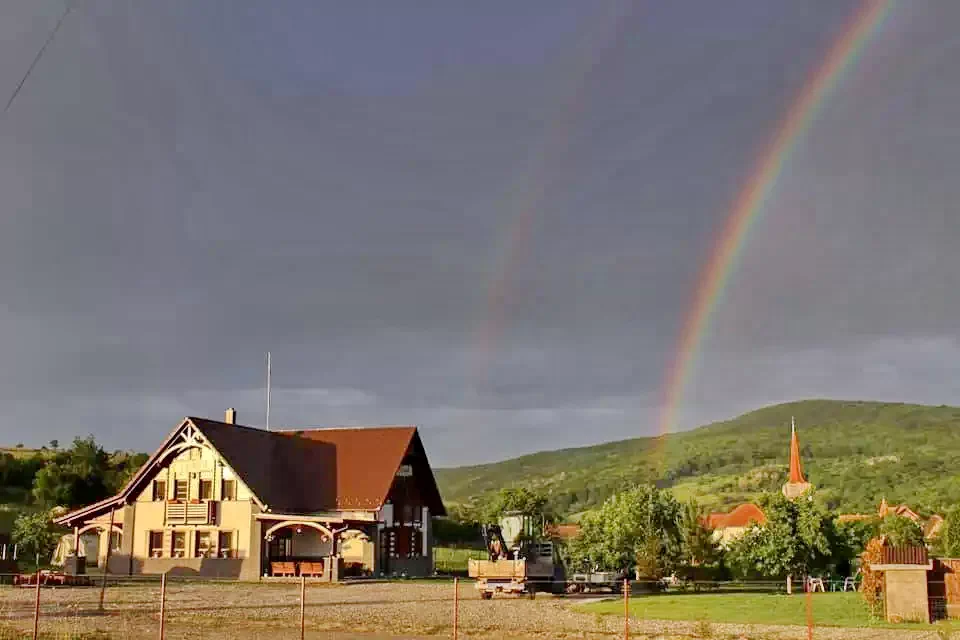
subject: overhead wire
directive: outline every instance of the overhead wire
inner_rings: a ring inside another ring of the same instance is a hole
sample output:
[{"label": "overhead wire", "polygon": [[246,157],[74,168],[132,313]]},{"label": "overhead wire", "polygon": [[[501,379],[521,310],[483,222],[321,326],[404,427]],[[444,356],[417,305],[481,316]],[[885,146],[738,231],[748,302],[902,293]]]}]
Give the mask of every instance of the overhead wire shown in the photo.
[{"label": "overhead wire", "polygon": [[9,98],[1,115],[5,115],[10,109],[32,72],[43,56],[47,48],[54,39],[62,24],[73,8],[73,0],[67,0],[64,10],[42,46],[27,69],[25,73]]}]

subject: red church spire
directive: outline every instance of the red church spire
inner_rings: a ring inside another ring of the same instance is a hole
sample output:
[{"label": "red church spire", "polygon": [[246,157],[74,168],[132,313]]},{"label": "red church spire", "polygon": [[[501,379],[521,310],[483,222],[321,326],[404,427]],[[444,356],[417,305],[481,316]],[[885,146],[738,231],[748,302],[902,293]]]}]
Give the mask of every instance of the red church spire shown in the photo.
[{"label": "red church spire", "polygon": [[782,489],[783,493],[787,498],[792,499],[796,498],[802,495],[812,487],[804,477],[801,464],[799,442],[793,417],[791,419],[790,463],[788,481],[784,484]]},{"label": "red church spire", "polygon": [[806,481],[803,475],[801,463],[798,437],[796,431],[794,419],[791,418],[790,462],[789,473],[789,483],[805,483]]}]

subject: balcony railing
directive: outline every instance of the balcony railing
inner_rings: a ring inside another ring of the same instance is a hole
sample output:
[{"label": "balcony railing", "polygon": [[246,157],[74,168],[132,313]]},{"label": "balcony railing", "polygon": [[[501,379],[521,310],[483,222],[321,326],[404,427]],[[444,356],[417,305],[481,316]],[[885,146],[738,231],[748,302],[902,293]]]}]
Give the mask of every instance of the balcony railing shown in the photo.
[{"label": "balcony railing", "polygon": [[216,512],[216,504],[213,500],[195,503],[179,502],[166,502],[165,520],[167,524],[194,524],[201,525],[214,523]]}]

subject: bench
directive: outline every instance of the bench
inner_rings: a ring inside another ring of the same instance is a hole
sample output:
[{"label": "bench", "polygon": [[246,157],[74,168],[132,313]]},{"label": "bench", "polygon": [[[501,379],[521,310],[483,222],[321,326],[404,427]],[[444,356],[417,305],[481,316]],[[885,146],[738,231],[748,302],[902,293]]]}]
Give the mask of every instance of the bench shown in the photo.
[{"label": "bench", "polygon": [[318,561],[316,562],[300,562],[300,575],[308,577],[322,577],[324,573],[323,561]]},{"label": "bench", "polygon": [[295,577],[296,573],[295,562],[271,562],[271,575],[274,576]]}]

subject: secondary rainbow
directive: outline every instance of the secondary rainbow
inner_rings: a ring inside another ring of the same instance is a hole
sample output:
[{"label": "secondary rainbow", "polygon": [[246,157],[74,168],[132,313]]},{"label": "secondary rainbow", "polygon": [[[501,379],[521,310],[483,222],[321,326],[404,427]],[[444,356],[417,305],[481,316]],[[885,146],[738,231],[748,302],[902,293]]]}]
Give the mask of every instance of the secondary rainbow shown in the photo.
[{"label": "secondary rainbow", "polygon": [[697,359],[714,313],[728,283],[736,268],[752,227],[762,216],[765,207],[790,156],[813,122],[825,101],[846,71],[856,63],[872,35],[878,31],[892,8],[893,0],[866,0],[852,17],[819,65],[809,76],[797,99],[793,102],[732,205],[725,223],[702,270],[671,359],[663,387],[657,433],[663,435],[673,431],[685,392],[696,369]]}]

